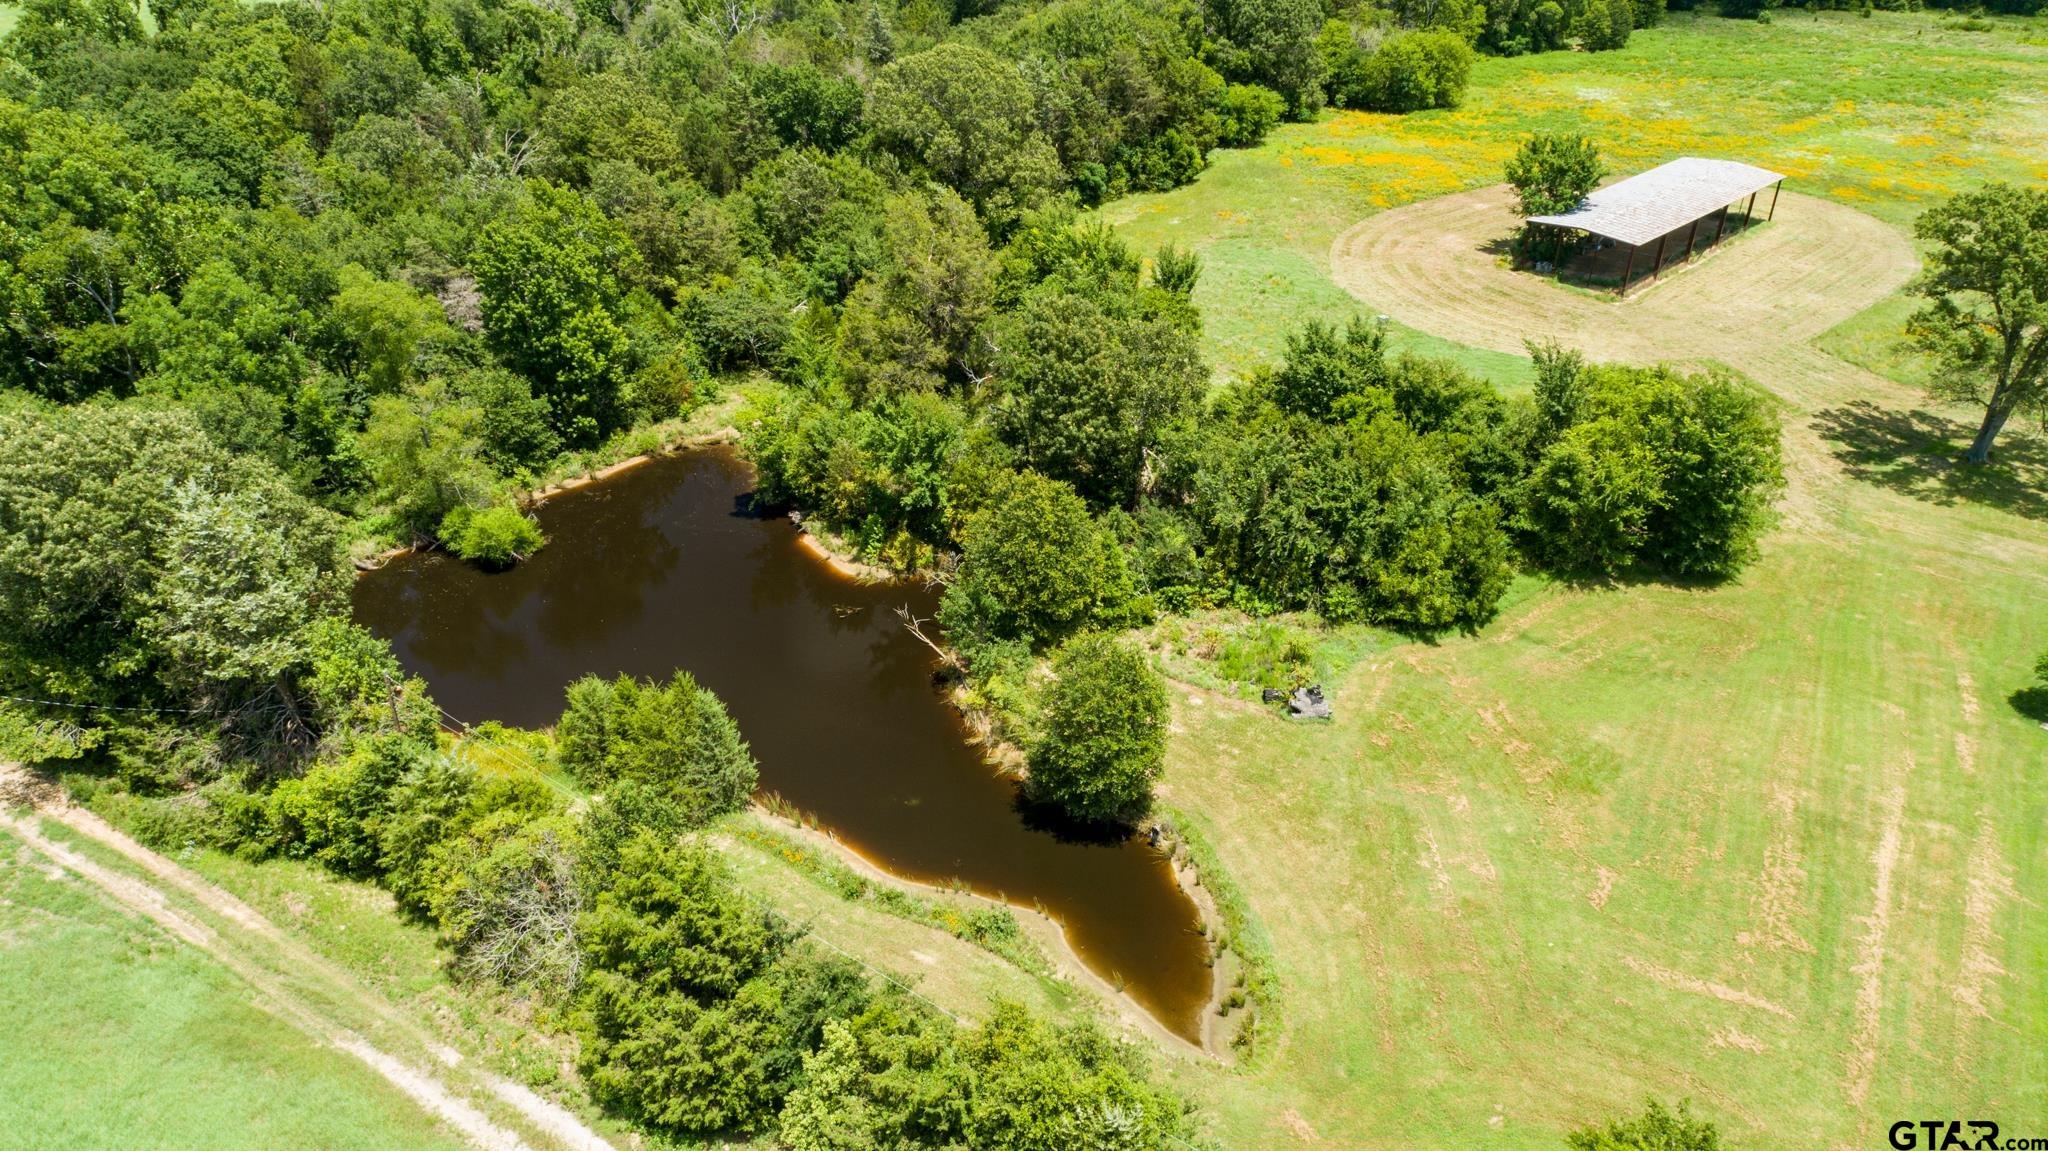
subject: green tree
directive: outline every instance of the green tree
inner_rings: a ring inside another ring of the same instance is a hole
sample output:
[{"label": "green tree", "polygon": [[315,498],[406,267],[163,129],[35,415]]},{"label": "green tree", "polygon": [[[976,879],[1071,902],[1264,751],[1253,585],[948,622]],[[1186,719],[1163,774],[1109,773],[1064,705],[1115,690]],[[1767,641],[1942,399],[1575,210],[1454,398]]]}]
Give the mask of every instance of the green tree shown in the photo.
[{"label": "green tree", "polygon": [[331,314],[342,335],[343,348],[334,365],[355,378],[367,393],[374,395],[395,394],[412,381],[421,357],[433,342],[451,337],[440,305],[405,285],[378,279],[357,265],[347,265],[340,270],[340,289],[334,297]]},{"label": "green tree", "polygon": [[346,577],[334,518],[307,503],[260,461],[231,459],[213,445],[187,412],[133,405],[92,404],[66,410],[20,406],[0,413],[0,669],[8,682],[59,696],[120,702],[166,689],[230,709],[299,664],[307,629],[316,619],[345,609]]},{"label": "green tree", "polygon": [[1065,483],[1024,471],[1002,479],[986,507],[971,515],[960,531],[963,560],[941,606],[941,620],[957,642],[1012,640],[1053,643],[1094,622],[1114,620],[1131,608],[1132,588],[1120,548],[1112,535],[1093,520],[1084,501]]},{"label": "green tree", "polygon": [[1065,481],[1097,507],[1129,507],[1137,498],[1146,454],[1162,428],[1192,413],[1208,382],[1194,333],[1170,319],[1151,315],[1130,295],[1068,291],[1050,287],[1035,292],[1000,326],[998,340],[1004,351],[999,359],[991,421],[1000,436],[1017,450],[1020,461],[1047,476]]},{"label": "green tree", "polygon": [[663,788],[697,825],[744,806],[758,780],[755,762],[723,704],[686,672],[678,671],[667,684],[644,683],[626,675],[610,681],[585,675],[568,688],[566,708],[556,728],[561,761],[587,783],[598,787],[616,780],[632,780]]},{"label": "green tree", "polygon": [[1282,95],[1290,117],[1300,119],[1314,114],[1323,104],[1324,61],[1317,49],[1317,37],[1324,24],[1324,7],[1320,0],[1205,0],[1204,11],[1211,41],[1208,50],[1218,70],[1231,79],[1262,85]]},{"label": "green tree", "polygon": [[1168,707],[1165,682],[1142,654],[1110,636],[1097,634],[1069,641],[1053,657],[1053,682],[1046,687],[1041,705],[1041,730],[1030,751],[1029,791],[1036,800],[1053,804],[1084,820],[1130,822],[1150,810],[1153,785],[1163,774]]},{"label": "green tree", "polygon": [[1399,33],[1384,39],[1370,55],[1363,52],[1349,26],[1333,20],[1326,28],[1320,42],[1333,70],[1330,84],[1332,101],[1342,107],[1383,112],[1403,113],[1433,108],[1456,107],[1463,98],[1473,62],[1473,52],[1464,36],[1448,31],[1420,31]]},{"label": "green tree", "polygon": [[1938,359],[1935,393],[1943,398],[1984,405],[1985,414],[1965,458],[1974,464],[1988,461],[1997,437],[2014,414],[2048,411],[2048,190],[1995,183],[1977,191],[1961,194],[1925,213],[1915,224],[1916,235],[1933,246],[1914,291],[1930,301],[1913,316],[1909,329],[1918,343]]},{"label": "green tree", "polygon": [[479,238],[474,263],[486,334],[491,344],[511,367],[525,375],[549,406],[551,424],[558,435],[571,446],[592,446],[624,423],[622,390],[633,371],[632,350],[622,314],[621,272],[637,261],[637,254],[621,230],[575,190],[536,180],[527,184],[528,198],[510,218],[486,225]]},{"label": "green tree", "polygon": [[1611,50],[1625,47],[1633,26],[1634,8],[1632,0],[1574,0],[1568,33],[1587,51]]},{"label": "green tree", "polygon": [[1573,1130],[1566,1136],[1566,1145],[1573,1151],[1720,1151],[1722,1144],[1718,1130],[1712,1122],[1693,1115],[1683,1100],[1674,1112],[1655,1100],[1650,1100],[1641,1116],[1622,1119],[1611,1119],[1602,1125],[1591,1125]]},{"label": "green tree", "polygon": [[983,49],[953,40],[891,63],[877,75],[869,92],[867,122],[876,145],[962,194],[998,232],[1057,187],[1062,177],[1058,154],[1035,127],[1033,93],[1015,65]]},{"label": "green tree", "polygon": [[1001,1004],[982,1025],[962,1034],[960,1056],[975,1078],[962,1129],[963,1145],[1021,1151],[1125,1151],[1166,1146],[1192,1138],[1185,1103],[1147,1081],[1143,1060],[1134,1045],[1113,1039],[1088,1023],[1059,1030],[1012,1004]]},{"label": "green tree", "polygon": [[285,678],[308,659],[307,628],[323,614],[340,611],[346,596],[347,571],[340,527],[335,517],[292,496],[281,480],[240,462],[224,471],[244,473],[223,485],[216,476],[193,476],[173,488],[155,559],[158,570],[143,623],[144,635],[170,660],[170,675],[195,687],[206,685],[243,689],[250,684],[276,684],[286,705],[294,693]]},{"label": "green tree", "polygon": [[1682,375],[1663,368],[1590,367],[1552,351],[1539,364],[1539,389],[1545,411],[1570,411],[1573,421],[1543,447],[1521,493],[1517,522],[1535,554],[1560,571],[1611,577],[1638,561],[1671,575],[1715,579],[1732,577],[1754,556],[1757,539],[1770,521],[1770,508],[1783,484],[1778,428],[1765,397],[1721,375]]},{"label": "green tree", "polygon": [[398,526],[420,540],[431,539],[446,515],[456,507],[482,503],[497,481],[481,455],[480,429],[484,413],[450,394],[442,380],[432,378],[398,395],[377,397],[371,404],[367,423],[360,441],[380,502],[388,506]]},{"label": "green tree", "polygon": [[576,1000],[580,1071],[598,1103],[662,1131],[700,1133],[754,1130],[766,1124],[776,1099],[760,1055],[764,1041],[772,1041],[773,984],[761,978],[791,942],[791,935],[739,894],[717,854],[702,846],[643,832],[623,846],[617,868],[576,925],[585,976]]},{"label": "green tree", "polygon": [[1523,142],[1505,166],[1505,177],[1517,193],[1519,212],[1524,216],[1560,214],[1576,209],[1597,186],[1606,173],[1593,141],[1584,135],[1538,132]]},{"label": "green tree", "polygon": [[998,264],[985,234],[965,200],[942,188],[928,195],[894,197],[888,203],[884,228],[887,260],[855,289],[844,308],[838,332],[845,383],[858,400],[882,393],[935,389],[973,377],[986,363],[977,337],[993,309]]}]

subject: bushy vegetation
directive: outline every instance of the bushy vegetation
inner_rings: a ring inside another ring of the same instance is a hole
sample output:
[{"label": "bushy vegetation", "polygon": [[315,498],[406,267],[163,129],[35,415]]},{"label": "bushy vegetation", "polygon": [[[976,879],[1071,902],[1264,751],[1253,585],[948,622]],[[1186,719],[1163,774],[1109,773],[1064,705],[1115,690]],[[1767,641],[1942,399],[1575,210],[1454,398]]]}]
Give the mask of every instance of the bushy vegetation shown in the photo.
[{"label": "bushy vegetation", "polygon": [[1641,1116],[1612,1119],[1603,1124],[1576,1129],[1567,1136],[1566,1145],[1573,1151],[1719,1151],[1722,1145],[1717,1127],[1711,1122],[1693,1115],[1683,1100],[1674,1112],[1652,1099]]},{"label": "bushy vegetation", "polygon": [[453,509],[443,518],[438,534],[451,552],[488,569],[502,569],[528,557],[545,544],[545,538],[536,524],[518,508],[504,504],[476,510],[463,504]]},{"label": "bushy vegetation", "polygon": [[1164,770],[1167,698],[1165,681],[1140,652],[1108,636],[1099,634],[1073,640],[1059,649],[1052,662],[1053,682],[1044,690],[1039,736],[1031,751],[1029,791],[1039,801],[1055,804],[1079,819],[1130,822],[1149,812],[1152,786]]},{"label": "bushy vegetation", "polygon": [[1776,422],[1766,397],[1722,375],[1682,375],[1666,368],[1591,367],[1554,348],[1537,348],[1539,413],[1533,469],[1524,485],[1518,524],[1542,559],[1564,573],[1610,577],[1635,565],[1681,577],[1719,579],[1733,575],[1754,556],[1756,538],[1769,522],[1769,508],[1783,482]]},{"label": "bushy vegetation", "polygon": [[556,731],[561,762],[593,789],[622,781],[651,788],[679,810],[687,824],[698,825],[743,806],[758,780],[755,761],[721,701],[680,670],[665,684],[649,684],[624,676],[609,681],[588,675],[568,686],[566,707]]},{"label": "bushy vegetation", "polygon": [[1435,30],[1396,33],[1382,37],[1374,48],[1367,48],[1365,32],[1338,21],[1331,21],[1318,41],[1329,73],[1330,102],[1339,107],[1381,112],[1402,113],[1427,109],[1456,107],[1462,99],[1470,76],[1474,52],[1465,38],[1451,31]]}]

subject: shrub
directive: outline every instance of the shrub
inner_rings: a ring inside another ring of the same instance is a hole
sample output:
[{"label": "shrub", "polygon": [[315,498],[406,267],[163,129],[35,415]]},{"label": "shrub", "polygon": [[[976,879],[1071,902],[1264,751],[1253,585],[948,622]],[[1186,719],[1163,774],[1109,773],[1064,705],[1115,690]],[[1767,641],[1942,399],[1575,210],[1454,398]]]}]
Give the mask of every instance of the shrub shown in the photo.
[{"label": "shrub", "polygon": [[634,781],[662,789],[692,826],[743,807],[758,781],[756,763],[721,701],[686,672],[678,671],[667,684],[645,683],[625,675],[610,681],[587,675],[567,688],[567,705],[556,730],[560,760],[588,785],[603,786],[616,781]]},{"label": "shrub", "polygon": [[535,817],[518,808],[504,808],[482,817],[459,837],[446,841],[436,854],[440,874],[431,909],[464,974],[554,997],[572,991],[582,967],[575,926],[583,908],[583,889],[577,881],[578,823],[563,815]]},{"label": "shrub", "polygon": [[1593,141],[1582,135],[1538,132],[1522,143],[1505,168],[1506,181],[1515,188],[1522,216],[1560,214],[1578,207],[1606,174]]},{"label": "shrub", "polygon": [[515,825],[553,814],[563,806],[560,797],[544,781],[530,774],[479,775],[473,767],[451,756],[437,753],[421,756],[392,789],[378,829],[379,865],[386,885],[403,909],[427,913],[444,897],[450,874],[462,857],[454,846],[480,821],[500,812],[513,812]]},{"label": "shrub", "polygon": [[1567,1134],[1566,1145],[1573,1151],[1720,1151],[1721,1141],[1716,1125],[1691,1114],[1687,1103],[1682,1101],[1676,1111],[1668,1110],[1655,1100],[1650,1100],[1642,1116],[1624,1119],[1610,1119],[1605,1125],[1581,1127]]},{"label": "shrub", "polygon": [[1039,737],[1031,749],[1029,791],[1036,800],[1055,804],[1078,818],[1094,821],[1128,821],[1142,816],[1151,807],[1151,786],[1163,773],[1168,706],[1165,683],[1142,654],[1105,634],[1072,640],[1053,658],[1054,681],[1045,689]]},{"label": "shrub", "polygon": [[585,978],[578,995],[579,1066],[596,1101],[639,1122],[668,1132],[750,1131],[767,1122],[773,1102],[758,1055],[774,1005],[772,996],[748,990],[788,946],[791,936],[738,894],[720,858],[704,847],[642,832],[623,846],[615,874],[575,925]]},{"label": "shrub", "polygon": [[320,761],[300,777],[284,781],[270,793],[267,805],[270,849],[293,857],[313,860],[338,873],[358,877],[375,875],[380,855],[379,830],[394,787],[412,766],[421,748],[406,738],[386,736],[362,742],[346,756]]},{"label": "shrub", "polygon": [[1474,54],[1465,38],[1448,31],[1423,31],[1398,34],[1387,39],[1364,63],[1358,78],[1358,88],[1346,94],[1344,106],[1379,112],[1403,113],[1433,108],[1452,108],[1460,104],[1470,76]]},{"label": "shrub", "polygon": [[1217,139],[1220,146],[1232,148],[1251,147],[1260,143],[1281,118],[1286,108],[1285,101],[1278,93],[1256,84],[1228,84],[1217,99]]},{"label": "shrub", "polygon": [[501,505],[478,509],[463,505],[453,509],[442,519],[437,535],[454,554],[488,569],[504,569],[529,556],[545,544],[545,538],[536,524],[516,507]]},{"label": "shrub", "polygon": [[1133,591],[1122,553],[1113,536],[1090,516],[1086,505],[1067,484],[1025,471],[1001,480],[990,504],[970,518],[960,533],[963,555],[960,569],[941,606],[941,621],[957,642],[971,645],[1021,638],[1037,643],[1055,642],[1090,624],[1120,618],[1132,607]]},{"label": "shrub", "polygon": [[1252,612],[1314,608],[1334,620],[1364,619],[1423,630],[1474,626],[1490,618],[1510,576],[1509,551],[1494,493],[1519,481],[1518,427],[1499,398],[1454,370],[1407,357],[1388,364],[1376,329],[1360,324],[1340,338],[1328,328],[1311,327],[1290,340],[1286,362],[1266,380],[1225,395],[1202,420],[1181,430],[1160,452],[1157,500],[1178,507],[1201,536],[1208,579],[1226,580],[1233,603]]},{"label": "shrub", "polygon": [[1589,368],[1572,359],[1551,357],[1540,368],[1538,389],[1550,418],[1575,420],[1543,449],[1522,491],[1517,522],[1537,557],[1556,569],[1583,575],[1611,576],[1639,561],[1672,575],[1719,579],[1736,574],[1754,555],[1756,539],[1768,522],[1770,504],[1783,483],[1778,432],[1764,397],[1721,375],[1682,376],[1667,369]]},{"label": "shrub", "polygon": [[1000,1147],[1012,1151],[1074,1151],[1079,1148],[1163,1147],[1191,1136],[1184,1102],[1148,1082],[1142,1059],[1133,1045],[1117,1041],[1089,1023],[1059,1030],[1012,1004],[1000,1005],[986,1022],[960,1036],[960,1057],[973,1077],[974,1089],[966,1108],[962,1144],[974,1147]]}]

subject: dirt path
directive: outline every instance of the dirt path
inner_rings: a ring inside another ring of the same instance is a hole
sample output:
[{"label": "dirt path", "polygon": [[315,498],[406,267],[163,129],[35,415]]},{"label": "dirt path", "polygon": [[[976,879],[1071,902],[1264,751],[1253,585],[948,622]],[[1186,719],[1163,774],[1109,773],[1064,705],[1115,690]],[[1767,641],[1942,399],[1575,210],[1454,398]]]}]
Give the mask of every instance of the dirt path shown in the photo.
[{"label": "dirt path", "polygon": [[[99,888],[117,904],[152,921],[179,940],[209,955],[250,985],[263,1005],[319,1042],[355,1056],[481,1151],[534,1151],[558,1147],[573,1151],[615,1151],[610,1144],[570,1112],[519,1085],[471,1065],[376,993],[284,932],[254,908],[171,860],[147,848],[11,764],[0,764],[0,825],[53,863]],[[102,865],[83,853],[44,834],[41,820],[49,820],[137,865],[148,879]],[[440,1068],[404,1060],[340,1020],[337,1006],[440,1062]],[[479,1094],[516,1113],[525,1132],[517,1131],[479,1105]]]},{"label": "dirt path", "polygon": [[1512,230],[1511,191],[1501,186],[1424,201],[1370,217],[1339,236],[1332,248],[1332,276],[1341,287],[1409,325],[1467,345],[1520,354],[1524,339],[1553,337],[1595,359],[1640,362],[1718,360],[1735,366],[1806,342],[1895,291],[1914,273],[1918,263],[1904,234],[1879,220],[1826,200],[1785,193],[1771,224],[1695,259],[1690,266],[1667,269],[1660,283],[1637,286],[1626,299],[1568,289],[1534,274],[1509,271],[1484,247]]}]

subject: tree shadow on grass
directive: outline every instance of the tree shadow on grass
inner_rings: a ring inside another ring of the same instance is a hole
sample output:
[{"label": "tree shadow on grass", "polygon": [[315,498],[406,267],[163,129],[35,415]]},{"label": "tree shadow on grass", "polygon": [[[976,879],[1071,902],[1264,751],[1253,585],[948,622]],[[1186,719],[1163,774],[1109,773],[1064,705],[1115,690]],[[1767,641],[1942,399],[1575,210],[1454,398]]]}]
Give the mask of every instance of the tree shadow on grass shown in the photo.
[{"label": "tree shadow on grass", "polygon": [[2048,686],[2034,686],[2017,690],[2008,696],[2008,704],[2022,716],[2048,726]]},{"label": "tree shadow on grass", "polygon": [[1852,477],[1934,504],[1974,503],[2035,519],[2048,519],[2048,440],[2010,428],[2001,435],[1989,463],[1975,466],[1961,459],[1976,427],[1923,410],[1897,410],[1863,400],[1817,413],[1812,426],[1827,442]]}]

